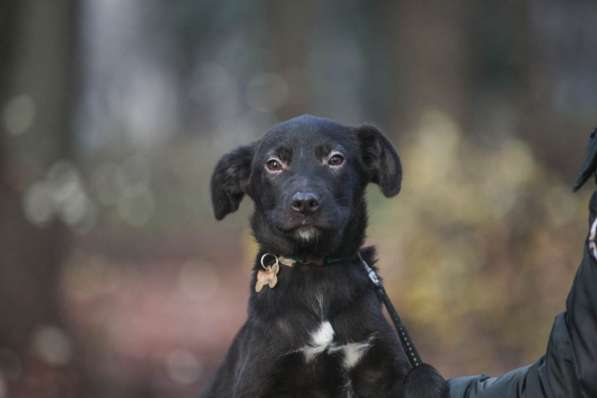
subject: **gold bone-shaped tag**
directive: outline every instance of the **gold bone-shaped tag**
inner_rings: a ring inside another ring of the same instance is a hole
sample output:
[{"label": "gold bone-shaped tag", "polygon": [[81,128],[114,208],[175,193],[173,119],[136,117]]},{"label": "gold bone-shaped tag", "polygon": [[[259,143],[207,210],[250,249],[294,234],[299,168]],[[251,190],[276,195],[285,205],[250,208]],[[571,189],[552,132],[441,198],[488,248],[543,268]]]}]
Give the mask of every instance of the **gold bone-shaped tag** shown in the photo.
[{"label": "gold bone-shaped tag", "polygon": [[276,263],[271,266],[268,266],[258,271],[256,279],[255,290],[258,294],[262,290],[264,286],[268,286],[272,288],[276,286],[278,280],[277,275],[280,269],[278,263]]}]

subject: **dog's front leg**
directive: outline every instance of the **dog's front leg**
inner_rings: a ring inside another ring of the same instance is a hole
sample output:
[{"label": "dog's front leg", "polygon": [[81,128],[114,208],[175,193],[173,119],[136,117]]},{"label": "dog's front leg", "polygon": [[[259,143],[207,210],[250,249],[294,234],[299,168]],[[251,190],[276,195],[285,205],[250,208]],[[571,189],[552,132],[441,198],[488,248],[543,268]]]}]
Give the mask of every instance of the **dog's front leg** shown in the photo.
[{"label": "dog's front leg", "polygon": [[403,397],[404,385],[404,377],[407,372],[407,363],[401,360],[401,357],[395,346],[388,344],[384,344],[377,340],[367,351],[356,366],[348,371],[348,373],[355,395],[359,397],[365,397],[394,398]]},{"label": "dog's front leg", "polygon": [[255,353],[255,355],[251,355],[241,359],[233,382],[232,393],[232,398],[260,398],[268,395],[272,385],[273,369],[273,365],[275,361],[268,357]]},{"label": "dog's front leg", "polygon": [[372,349],[359,367],[355,368],[351,375],[354,390],[359,397],[418,398],[444,398],[448,397],[447,383],[434,368],[426,364],[411,370],[404,378],[404,363],[393,360],[385,355],[388,351],[388,347],[384,347],[380,345]]},{"label": "dog's front leg", "polygon": [[405,379],[404,386],[405,398],[444,398],[448,397],[448,386],[446,381],[435,368],[427,364],[422,364],[422,365],[411,370]]},{"label": "dog's front leg", "polygon": [[232,398],[259,398],[269,396],[275,381],[275,371],[280,359],[289,351],[289,345],[285,340],[272,336],[272,329],[259,325],[250,325],[245,337],[240,343],[240,354],[234,368],[234,376],[232,382]]},{"label": "dog's front leg", "polygon": [[283,354],[284,344],[268,335],[268,331],[249,322],[243,326],[235,338],[223,362],[209,386],[205,389],[201,396],[203,398],[257,398],[267,396],[273,382],[273,371],[278,358]]},{"label": "dog's front leg", "polygon": [[[377,334],[356,366],[350,370],[349,374],[354,390],[359,397],[410,398],[447,398],[447,383],[435,369],[426,364],[411,370],[406,357],[391,327],[385,322],[379,325]],[[347,364],[346,359],[352,356],[345,355],[345,364]]]}]

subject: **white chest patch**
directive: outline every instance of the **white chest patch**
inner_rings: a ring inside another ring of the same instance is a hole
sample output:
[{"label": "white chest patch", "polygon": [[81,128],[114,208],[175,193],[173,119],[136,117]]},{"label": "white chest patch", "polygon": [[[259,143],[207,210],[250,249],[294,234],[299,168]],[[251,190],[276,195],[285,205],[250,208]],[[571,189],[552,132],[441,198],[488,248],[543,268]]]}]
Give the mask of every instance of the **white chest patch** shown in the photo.
[{"label": "white chest patch", "polygon": [[306,362],[310,362],[312,360],[318,355],[325,351],[332,345],[335,333],[329,321],[326,321],[321,323],[318,329],[311,333],[311,338],[309,344],[302,348],[301,351],[304,353]]},{"label": "white chest patch", "polygon": [[356,366],[363,356],[371,346],[370,339],[366,340],[368,341],[362,342],[352,343],[348,343],[343,345],[331,347],[329,351],[332,352],[336,352],[341,351],[343,354],[343,360],[342,364],[345,369],[348,370]]},{"label": "white chest patch", "polygon": [[306,363],[308,363],[324,352],[335,353],[342,352],[342,365],[344,369],[348,370],[356,366],[371,346],[372,336],[365,341],[336,345],[333,343],[335,332],[329,321],[323,321],[318,328],[311,333],[309,344],[298,350],[304,353]]}]

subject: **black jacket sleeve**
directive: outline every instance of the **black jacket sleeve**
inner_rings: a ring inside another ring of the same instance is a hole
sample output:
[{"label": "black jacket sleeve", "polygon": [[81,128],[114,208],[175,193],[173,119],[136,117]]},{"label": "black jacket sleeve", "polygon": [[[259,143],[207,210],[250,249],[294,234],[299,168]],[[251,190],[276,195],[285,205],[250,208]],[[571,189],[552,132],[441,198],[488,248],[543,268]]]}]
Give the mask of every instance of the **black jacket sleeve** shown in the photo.
[{"label": "black jacket sleeve", "polygon": [[[589,207],[589,232],[584,247],[584,254],[566,303],[566,312],[557,316],[553,325],[546,353],[543,357],[531,365],[517,369],[498,377],[488,377],[484,375],[457,378],[449,380],[450,398],[597,398],[597,218],[597,192],[592,195]],[[576,189],[588,179],[587,175],[594,174],[597,163],[597,137],[592,133],[589,145],[589,150],[579,178]]]}]

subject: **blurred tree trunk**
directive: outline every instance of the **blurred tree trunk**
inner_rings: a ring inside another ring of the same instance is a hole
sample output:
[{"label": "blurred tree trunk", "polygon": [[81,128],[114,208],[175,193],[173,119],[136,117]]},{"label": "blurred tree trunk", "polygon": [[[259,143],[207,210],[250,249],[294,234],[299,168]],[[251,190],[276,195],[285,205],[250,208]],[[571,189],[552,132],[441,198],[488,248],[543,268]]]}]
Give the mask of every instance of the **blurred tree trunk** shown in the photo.
[{"label": "blurred tree trunk", "polygon": [[468,55],[466,37],[467,6],[460,0],[447,3],[435,0],[430,2],[399,2],[390,6],[387,14],[393,29],[392,36],[397,38],[393,54],[398,75],[395,103],[397,108],[395,125],[407,129],[417,126],[422,115],[431,110],[439,111],[453,119],[460,128],[467,125],[468,110],[466,106],[468,89],[467,79]]},{"label": "blurred tree trunk", "polygon": [[[71,158],[72,140],[71,116],[76,0],[43,1],[27,0],[3,1],[0,7],[0,161],[0,237],[2,244],[0,259],[0,375],[6,379],[0,381],[8,387],[7,397],[69,397],[75,394],[71,375],[74,364],[52,363],[38,350],[53,349],[50,338],[61,338],[63,343],[69,341],[61,315],[59,287],[60,267],[67,245],[68,233],[63,224],[55,220],[37,227],[27,219],[23,204],[24,192],[32,182],[43,177],[48,168],[58,160]],[[61,354],[68,354],[68,343]],[[44,335],[43,330],[55,332]],[[47,383],[40,383],[42,377]]]},{"label": "blurred tree trunk", "polygon": [[[594,39],[597,28],[594,22],[597,15],[597,3],[588,1],[581,1],[568,4],[555,2],[546,7],[539,3],[523,2],[524,8],[526,43],[524,64],[527,72],[525,84],[527,89],[521,113],[520,133],[526,138],[539,160],[570,183],[578,171],[588,136],[595,123],[594,100],[585,94],[587,101],[584,105],[574,104],[579,95],[578,80],[583,81],[582,86],[589,92],[595,92],[594,72],[597,61],[594,50]],[[566,102],[567,106],[557,105],[559,101]],[[553,25],[554,16],[557,16],[558,23]],[[515,10],[522,7],[518,4]]]},{"label": "blurred tree trunk", "polygon": [[471,82],[471,96],[468,107],[471,114],[471,124],[467,134],[489,140],[500,141],[506,136],[516,133],[526,138],[534,130],[525,124],[530,93],[529,88],[529,62],[533,57],[529,52],[529,29],[528,4],[524,2],[519,2],[514,5],[506,7],[501,4],[484,4],[476,3],[470,7],[470,13],[475,17],[467,24],[469,41],[468,46],[471,50],[469,78]]},{"label": "blurred tree trunk", "polygon": [[275,113],[279,120],[284,120],[307,111],[310,98],[307,64],[309,60],[310,36],[304,32],[304,26],[311,26],[313,19],[313,4],[311,0],[300,2],[283,2],[272,0],[264,1],[268,27],[267,36],[271,44],[271,54],[269,58],[267,67],[271,70],[279,72],[288,85],[289,94],[288,101],[278,108]]}]

